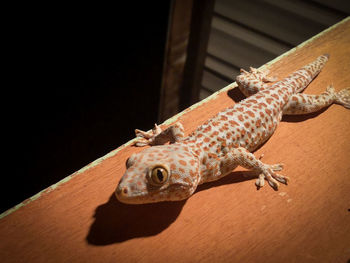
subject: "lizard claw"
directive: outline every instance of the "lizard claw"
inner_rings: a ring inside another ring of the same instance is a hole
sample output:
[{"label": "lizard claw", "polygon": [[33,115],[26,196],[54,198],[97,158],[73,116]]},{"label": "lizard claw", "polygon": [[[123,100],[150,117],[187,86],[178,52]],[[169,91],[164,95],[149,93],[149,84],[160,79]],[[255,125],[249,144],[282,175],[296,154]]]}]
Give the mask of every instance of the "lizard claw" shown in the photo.
[{"label": "lizard claw", "polygon": [[258,158],[260,161],[264,156],[264,154],[261,154]]},{"label": "lizard claw", "polygon": [[162,132],[162,129],[156,123],[155,126],[152,130],[147,132],[137,129],[135,129],[135,134],[137,138],[137,140],[134,145],[139,146],[153,145],[152,144],[156,136]]},{"label": "lizard claw", "polygon": [[144,146],[149,145],[149,143],[147,139],[143,138],[137,138],[137,141],[133,144],[136,146],[140,147]]},{"label": "lizard claw", "polygon": [[283,168],[283,164],[275,164],[273,165],[266,165],[262,172],[259,176],[256,182],[256,186],[259,188],[264,186],[264,180],[266,179],[271,187],[275,190],[278,190],[279,186],[279,182],[287,185],[289,181],[289,177],[278,174],[273,171],[281,171]]}]

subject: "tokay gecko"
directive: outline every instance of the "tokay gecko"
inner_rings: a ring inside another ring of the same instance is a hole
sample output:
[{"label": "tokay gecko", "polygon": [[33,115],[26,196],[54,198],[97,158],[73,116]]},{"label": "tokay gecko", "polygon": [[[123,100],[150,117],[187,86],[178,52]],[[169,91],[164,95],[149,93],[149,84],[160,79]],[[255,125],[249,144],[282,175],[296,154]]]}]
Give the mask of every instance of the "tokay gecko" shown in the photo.
[{"label": "tokay gecko", "polygon": [[337,92],[330,85],[325,92],[319,95],[308,95],[299,93],[318,75],[330,56],[326,54],[318,57],[314,62],[307,65],[280,81],[273,83],[275,79],[268,76],[268,70],[263,71],[253,68],[248,72],[243,69],[236,79],[239,88],[247,98],[236,104],[220,112],[195,130],[185,138],[182,123],[177,123],[163,130],[157,124],[153,130],[146,132],[136,129],[136,146],[152,146],[138,153],[130,155],[126,163],[126,171],[119,183],[115,192],[118,200],[124,203],[137,204],[165,201],[174,201],[186,199],[194,193],[198,185],[219,179],[227,175],[239,165],[243,167],[257,172],[256,186],[260,187],[264,186],[265,180],[277,191],[279,183],[288,184],[289,178],[276,172],[283,169],[283,164],[265,164],[251,153],[266,141],[274,132],[283,114],[305,114],[317,111],[334,103],[350,108],[350,87]]}]

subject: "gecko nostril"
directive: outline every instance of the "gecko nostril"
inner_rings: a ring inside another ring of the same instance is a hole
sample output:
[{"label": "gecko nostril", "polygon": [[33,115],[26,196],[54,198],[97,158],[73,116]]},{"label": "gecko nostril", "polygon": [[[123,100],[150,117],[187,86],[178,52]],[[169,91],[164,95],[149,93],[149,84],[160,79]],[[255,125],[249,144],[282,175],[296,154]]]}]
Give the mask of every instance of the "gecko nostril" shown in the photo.
[{"label": "gecko nostril", "polygon": [[127,195],[128,193],[128,188],[127,187],[123,187],[121,191],[122,196],[123,195]]},{"label": "gecko nostril", "polygon": [[115,191],[117,198],[118,196],[120,197],[127,196],[127,195],[129,191],[128,187],[126,186],[122,187],[118,187],[116,190],[116,193]]}]

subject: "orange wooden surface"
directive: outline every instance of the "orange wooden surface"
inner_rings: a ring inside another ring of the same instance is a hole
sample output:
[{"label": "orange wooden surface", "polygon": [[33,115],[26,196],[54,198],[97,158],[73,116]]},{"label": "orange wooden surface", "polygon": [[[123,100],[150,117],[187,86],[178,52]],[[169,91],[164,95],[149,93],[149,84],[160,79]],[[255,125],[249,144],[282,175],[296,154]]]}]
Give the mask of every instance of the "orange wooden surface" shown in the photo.
[{"label": "orange wooden surface", "polygon": [[[131,153],[142,150],[142,148],[126,147],[113,156],[104,159],[96,165],[77,174],[69,181],[45,192],[39,197],[0,220],[0,262],[200,262],[347,262],[350,258],[350,111],[338,105],[333,105],[318,114],[285,118],[271,139],[254,154],[264,154],[263,161],[267,163],[283,162],[285,166],[283,173],[292,179],[288,186],[282,185],[278,193],[267,186],[258,191],[254,186],[254,174],[241,168],[219,181],[202,185],[194,195],[186,201],[141,205],[125,205],[118,202],[113,193],[117,183],[125,170],[125,161]],[[324,53],[328,53],[332,56],[323,70],[304,93],[319,94],[332,82],[337,90],[350,86],[350,19],[292,52],[271,65],[272,72],[280,79]],[[232,97],[239,93],[235,90],[225,92],[192,110],[188,110],[180,119],[188,133],[215,113],[233,103]]]}]

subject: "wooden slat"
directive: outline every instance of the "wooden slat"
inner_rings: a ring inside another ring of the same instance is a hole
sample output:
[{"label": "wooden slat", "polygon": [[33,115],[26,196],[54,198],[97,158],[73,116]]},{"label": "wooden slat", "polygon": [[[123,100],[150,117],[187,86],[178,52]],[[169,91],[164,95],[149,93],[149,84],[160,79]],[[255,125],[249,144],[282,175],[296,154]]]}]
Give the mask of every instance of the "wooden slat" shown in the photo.
[{"label": "wooden slat", "polygon": [[[350,237],[350,194],[350,161],[350,111],[334,104],[321,113],[284,119],[271,139],[254,154],[258,156],[264,153],[264,163],[284,162],[285,166],[283,173],[291,178],[291,182],[276,192],[267,186],[257,192],[252,173],[239,169],[221,180],[201,186],[192,197],[184,201],[142,205],[125,205],[118,202],[113,194],[117,183],[125,171],[125,161],[131,154],[143,150],[128,144],[102,158],[63,181],[22,204],[15,210],[2,215],[0,221],[0,262],[266,262],[347,262],[350,257],[349,243]],[[337,90],[350,86],[350,62],[350,19],[285,55],[270,65],[272,72],[280,79],[324,53],[330,53],[331,57],[324,69],[305,92],[315,95],[325,90],[326,85],[332,82]],[[171,120],[167,124],[179,120],[183,123],[187,134],[214,114],[234,103],[232,99],[238,94],[234,84]]]},{"label": "wooden slat", "polygon": [[213,93],[219,90],[223,87],[228,85],[229,83],[216,76],[212,73],[205,70],[204,70],[203,74],[202,85],[206,90],[211,91],[211,93]]},{"label": "wooden slat", "polygon": [[240,39],[238,37],[230,36],[223,32],[213,28],[211,32],[208,48],[208,53],[211,55],[238,67],[246,68],[250,66],[259,67],[257,66],[263,65],[267,61],[272,60],[276,56],[271,52],[263,50]]},{"label": "wooden slat", "polygon": [[[341,20],[343,16],[342,13],[334,11],[318,5],[311,1],[295,0],[281,0],[277,1],[273,0],[264,0],[263,2],[294,14],[312,21],[314,21],[327,27],[336,23]],[[340,9],[342,6],[342,2],[336,4]],[[335,2],[333,1],[327,1],[330,2]],[[345,1],[341,1],[344,3]]]},{"label": "wooden slat", "polygon": [[214,0],[193,0],[193,8],[191,23],[191,32],[188,45],[186,64],[184,70],[183,82],[180,93],[180,110],[182,110],[194,103],[199,101],[200,91],[206,52],[208,43],[210,28],[212,15],[214,7]]},{"label": "wooden slat", "polygon": [[344,14],[349,14],[350,12],[350,8],[349,1],[343,0],[331,0],[333,1],[325,0],[308,0],[313,3],[318,3],[323,6],[326,7],[331,8],[338,11],[338,12],[342,12]]},{"label": "wooden slat", "polygon": [[274,40],[270,38],[265,35],[259,34],[255,32],[234,23],[228,20],[218,16],[214,16],[212,23],[212,28],[218,31],[223,32],[229,36],[237,38],[256,48],[258,48],[269,52],[276,56],[277,56],[288,51],[290,47]]},{"label": "wooden slat", "polygon": [[232,82],[239,73],[240,72],[238,68],[234,67],[228,63],[225,62],[215,57],[210,56],[210,54],[208,54],[205,61],[205,69],[212,71],[218,74],[222,80],[230,82]]},{"label": "wooden slat", "polygon": [[159,107],[158,122],[162,122],[168,118],[179,112],[180,90],[182,83],[183,75],[186,59],[191,21],[193,0],[173,0],[171,4],[170,16],[169,20],[167,41],[163,69],[161,92]]},{"label": "wooden slat", "polygon": [[286,10],[282,10],[277,7],[261,1],[238,1],[233,5],[231,0],[221,0],[216,2],[215,11],[218,13],[235,21],[237,21],[259,31],[268,33],[270,36],[290,44],[294,46],[300,43],[306,39],[312,36],[312,32],[316,33],[321,31],[323,29],[322,24],[300,16],[296,16],[292,13]]}]

